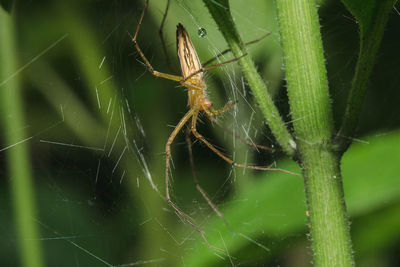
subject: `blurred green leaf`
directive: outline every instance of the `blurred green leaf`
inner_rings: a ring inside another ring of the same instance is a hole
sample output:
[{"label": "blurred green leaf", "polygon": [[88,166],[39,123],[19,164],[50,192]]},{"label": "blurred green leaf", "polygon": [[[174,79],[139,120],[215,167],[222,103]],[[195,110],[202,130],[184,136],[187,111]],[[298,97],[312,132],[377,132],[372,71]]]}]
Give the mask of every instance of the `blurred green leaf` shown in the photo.
[{"label": "blurred green leaf", "polygon": [[400,204],[398,201],[395,205],[382,209],[377,212],[356,218],[352,224],[353,230],[353,234],[354,248],[356,252],[356,257],[361,258],[368,255],[370,253],[378,253],[398,241],[398,238],[400,234]]},{"label": "blurred green leaf", "polygon": [[[233,256],[246,246],[253,245],[254,250],[264,250],[265,258],[270,257],[271,253],[261,246],[271,249],[280,244],[274,239],[297,234],[304,232],[307,221],[304,202],[303,181],[298,177],[277,173],[265,173],[254,178],[261,178],[246,190],[236,196],[222,211],[227,220],[237,234],[232,236],[227,227],[223,225],[218,217],[214,216],[204,229],[211,244],[219,248],[226,248],[225,257],[228,253]],[[377,135],[367,138],[362,143],[354,144],[343,158],[342,165],[346,201],[351,217],[373,212],[400,200],[400,182],[399,177],[400,167],[392,162],[400,162],[400,132],[393,132],[385,135]],[[221,261],[199,238],[199,247],[187,255],[184,263],[191,266],[210,266]],[[295,168],[294,164],[287,161],[279,164],[280,167],[291,170]],[[249,241],[249,238],[253,240],[274,240],[271,244],[256,245],[253,241]],[[385,235],[381,242],[388,242],[396,236]],[[379,232],[373,235],[379,237]],[[380,231],[386,231],[384,227]],[[375,240],[371,235],[370,239]]]},{"label": "blurred green leaf", "polygon": [[345,191],[345,195],[351,215],[356,216],[370,212],[387,205],[400,198],[400,181],[399,177],[400,166],[393,162],[400,162],[400,136],[399,132],[393,132],[383,135],[376,135],[369,138],[365,139],[365,143],[354,144],[344,156],[342,162],[343,175]]}]

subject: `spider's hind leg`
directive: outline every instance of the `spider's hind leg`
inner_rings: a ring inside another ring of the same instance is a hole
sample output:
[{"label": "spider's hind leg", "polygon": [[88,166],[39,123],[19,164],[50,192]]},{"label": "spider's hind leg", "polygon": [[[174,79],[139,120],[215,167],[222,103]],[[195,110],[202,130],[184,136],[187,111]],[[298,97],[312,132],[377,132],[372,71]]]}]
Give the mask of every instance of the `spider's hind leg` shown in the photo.
[{"label": "spider's hind leg", "polygon": [[168,139],[166,146],[166,165],[165,174],[166,196],[166,200],[168,204],[182,220],[188,223],[195,230],[200,234],[210,249],[214,249],[210,244],[205,236],[204,232],[193,222],[191,218],[182,211],[178,207],[170,198],[170,188],[169,190],[170,183],[169,170],[170,172],[171,149],[171,145],[179,132],[183,127],[190,119],[193,115],[198,110],[197,106],[190,109],[182,118],[173,131]]},{"label": "spider's hind leg", "polygon": [[284,169],[278,168],[273,168],[265,166],[248,165],[246,164],[238,163],[234,161],[230,158],[226,156],[218,149],[213,145],[201,134],[197,131],[197,127],[196,123],[198,118],[199,110],[195,110],[192,116],[192,120],[191,131],[196,138],[198,139],[217,155],[226,162],[231,165],[235,167],[237,167],[256,170],[263,171],[278,171],[297,176],[301,176],[297,173],[295,173]]},{"label": "spider's hind leg", "polygon": [[235,233],[230,225],[223,215],[212,201],[204,190],[200,185],[197,178],[195,170],[194,160],[192,150],[192,143],[190,137],[191,132],[191,128],[189,127],[186,132],[186,142],[188,147],[189,159],[191,167],[192,173],[193,181],[197,189],[208,204],[213,210],[224,222],[228,228],[232,233]]}]

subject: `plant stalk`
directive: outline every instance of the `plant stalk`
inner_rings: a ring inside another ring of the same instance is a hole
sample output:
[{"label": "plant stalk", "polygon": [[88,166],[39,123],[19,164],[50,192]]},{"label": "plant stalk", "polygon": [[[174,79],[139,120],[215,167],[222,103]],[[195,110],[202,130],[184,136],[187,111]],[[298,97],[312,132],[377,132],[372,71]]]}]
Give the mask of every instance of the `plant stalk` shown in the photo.
[{"label": "plant stalk", "polygon": [[349,223],[344,199],[341,174],[339,166],[340,158],[332,149],[330,144],[333,131],[333,121],[329,95],[329,91],[322,44],[317,8],[314,1],[298,0],[276,0],[286,72],[286,78],[292,118],[295,134],[298,146],[299,161],[302,168],[305,181],[305,190],[313,250],[314,266],[353,266],[352,246],[349,230]]},{"label": "plant stalk", "polygon": [[21,266],[27,266],[38,267],[43,266],[42,254],[38,229],[37,224],[34,220],[36,216],[36,211],[31,169],[29,158],[28,139],[25,130],[27,125],[24,121],[22,96],[17,65],[17,55],[15,41],[15,30],[13,18],[0,7],[0,85],[1,116],[3,127],[4,142],[7,148],[3,148],[1,153],[6,153],[7,157],[8,174],[9,176],[15,221],[15,227],[21,261]]}]

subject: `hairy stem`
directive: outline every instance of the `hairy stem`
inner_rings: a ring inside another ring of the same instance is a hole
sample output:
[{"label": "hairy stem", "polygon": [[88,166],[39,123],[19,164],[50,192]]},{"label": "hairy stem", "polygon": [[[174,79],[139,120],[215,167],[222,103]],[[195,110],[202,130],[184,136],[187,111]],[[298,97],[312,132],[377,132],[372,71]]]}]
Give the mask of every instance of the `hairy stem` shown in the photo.
[{"label": "hairy stem", "polygon": [[305,187],[311,234],[311,239],[313,246],[313,257],[315,266],[353,266],[353,261],[351,240],[349,232],[349,224],[344,199],[339,165],[340,159],[331,149],[330,143],[333,130],[333,122],[329,96],[328,83],[324,61],[323,50],[317,11],[314,1],[296,0],[277,0],[278,13],[286,71],[286,77],[291,111],[294,129],[299,151],[299,158],[302,168],[305,181]]}]

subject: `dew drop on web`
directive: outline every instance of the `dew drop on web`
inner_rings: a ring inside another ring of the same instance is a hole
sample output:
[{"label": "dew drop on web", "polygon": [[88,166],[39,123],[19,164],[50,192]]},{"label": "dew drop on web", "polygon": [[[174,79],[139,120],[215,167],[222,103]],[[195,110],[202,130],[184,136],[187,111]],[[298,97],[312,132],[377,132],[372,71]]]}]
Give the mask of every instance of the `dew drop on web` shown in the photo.
[{"label": "dew drop on web", "polygon": [[199,27],[198,30],[198,36],[202,38],[206,36],[207,34],[207,32],[205,28]]}]

